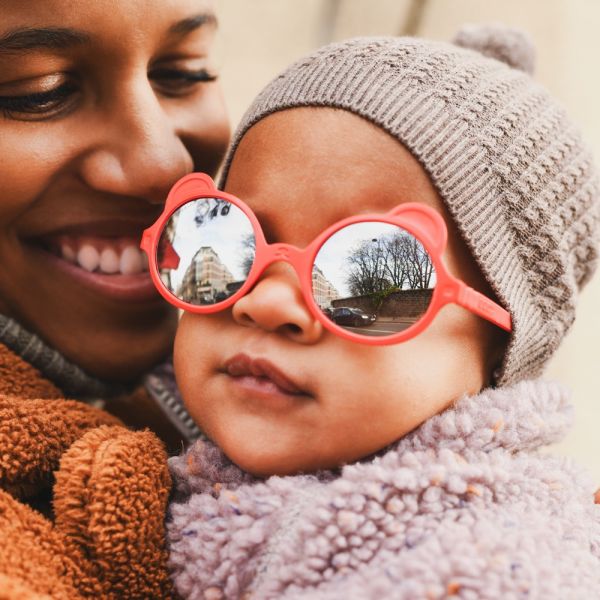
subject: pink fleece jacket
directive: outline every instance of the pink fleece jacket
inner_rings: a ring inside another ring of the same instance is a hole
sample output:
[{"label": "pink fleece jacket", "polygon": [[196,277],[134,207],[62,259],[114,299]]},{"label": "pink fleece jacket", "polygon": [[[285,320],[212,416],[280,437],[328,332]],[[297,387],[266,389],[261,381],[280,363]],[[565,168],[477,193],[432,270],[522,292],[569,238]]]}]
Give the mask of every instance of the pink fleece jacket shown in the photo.
[{"label": "pink fleece jacket", "polygon": [[478,599],[537,598],[547,600],[600,598],[600,506],[594,504],[594,487],[587,475],[568,459],[553,457],[542,451],[542,447],[563,437],[573,412],[562,387],[536,379],[466,397],[379,454],[336,471],[258,480],[236,467],[211,442],[199,441],[184,455],[170,460],[179,498],[171,505],[169,531],[170,565],[177,590],[183,598],[224,599],[411,599],[463,598]]}]

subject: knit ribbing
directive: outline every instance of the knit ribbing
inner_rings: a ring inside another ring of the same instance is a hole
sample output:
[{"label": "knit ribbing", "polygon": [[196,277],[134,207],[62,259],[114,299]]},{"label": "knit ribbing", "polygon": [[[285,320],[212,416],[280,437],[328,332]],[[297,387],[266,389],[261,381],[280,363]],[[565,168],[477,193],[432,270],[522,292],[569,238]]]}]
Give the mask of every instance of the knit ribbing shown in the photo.
[{"label": "knit ribbing", "polygon": [[579,288],[589,279],[595,268],[600,220],[600,188],[590,155],[561,107],[525,73],[473,51],[448,44],[408,38],[359,38],[325,47],[292,65],[261,92],[242,120],[225,163],[221,184],[226,182],[228,170],[240,140],[250,127],[273,112],[303,106],[342,108],[369,120],[403,143],[426,169],[490,286],[513,317],[513,331],[496,383],[505,384],[539,374],[572,324]]}]

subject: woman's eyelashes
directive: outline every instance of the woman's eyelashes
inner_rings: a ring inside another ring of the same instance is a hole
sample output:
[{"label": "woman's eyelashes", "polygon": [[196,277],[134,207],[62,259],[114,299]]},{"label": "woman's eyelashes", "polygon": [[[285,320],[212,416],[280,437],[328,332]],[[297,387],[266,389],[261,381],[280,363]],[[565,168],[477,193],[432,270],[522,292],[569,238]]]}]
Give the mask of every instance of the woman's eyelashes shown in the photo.
[{"label": "woman's eyelashes", "polygon": [[[64,82],[49,90],[35,91],[20,95],[0,95],[0,114],[6,119],[33,121],[57,118],[66,114],[73,108],[80,93],[82,86],[74,79]],[[217,75],[205,68],[192,70],[164,67],[159,67],[149,70],[148,79],[157,92],[164,96],[171,97],[183,96],[192,92],[200,84],[217,80]]]},{"label": "woman's eyelashes", "polygon": [[78,92],[78,85],[73,81],[66,81],[50,90],[12,96],[0,96],[0,110],[4,118],[22,120],[37,120],[53,118],[67,111],[71,106]]},{"label": "woman's eyelashes", "polygon": [[184,95],[192,90],[198,85],[203,83],[215,81],[217,79],[217,75],[204,68],[192,70],[164,67],[155,67],[149,71],[149,78],[154,84],[158,86],[161,93],[168,96],[170,95],[175,96]]}]

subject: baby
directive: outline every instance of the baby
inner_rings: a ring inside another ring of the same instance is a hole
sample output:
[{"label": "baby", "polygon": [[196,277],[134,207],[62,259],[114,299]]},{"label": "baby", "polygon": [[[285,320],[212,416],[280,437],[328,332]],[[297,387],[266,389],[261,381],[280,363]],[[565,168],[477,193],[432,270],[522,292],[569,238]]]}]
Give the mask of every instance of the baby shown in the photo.
[{"label": "baby", "polygon": [[566,391],[537,377],[573,322],[577,293],[594,271],[600,211],[598,181],[589,155],[562,109],[531,79],[532,55],[526,39],[509,29],[463,29],[453,45],[409,38],[362,38],[328,46],[293,65],[268,85],[246,113],[226,161],[220,193],[208,177],[193,173],[174,186],[161,219],[144,235],[154,280],[165,297],[184,310],[175,346],[175,371],[186,407],[207,437],[170,462],[178,491],[170,515],[170,562],[178,594],[186,598],[326,599],[391,598],[600,598],[600,507],[593,504],[593,485],[571,462],[540,453],[538,449],[562,437],[572,417]]}]

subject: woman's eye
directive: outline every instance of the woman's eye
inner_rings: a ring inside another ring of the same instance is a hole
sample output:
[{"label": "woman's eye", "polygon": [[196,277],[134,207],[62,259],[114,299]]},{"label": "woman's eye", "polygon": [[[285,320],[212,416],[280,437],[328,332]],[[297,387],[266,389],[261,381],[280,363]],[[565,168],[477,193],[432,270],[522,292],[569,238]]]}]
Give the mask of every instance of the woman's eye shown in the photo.
[{"label": "woman's eye", "polygon": [[77,85],[71,81],[67,81],[52,89],[41,92],[36,92],[20,95],[4,95],[0,96],[0,111],[5,118],[20,120],[41,120],[51,118],[61,114],[70,107],[75,95],[78,90]]},{"label": "woman's eye", "polygon": [[190,91],[197,85],[201,83],[216,81],[217,75],[204,68],[197,70],[192,70],[169,68],[153,68],[149,73],[149,77],[159,88],[162,94],[175,96],[184,94]]}]

